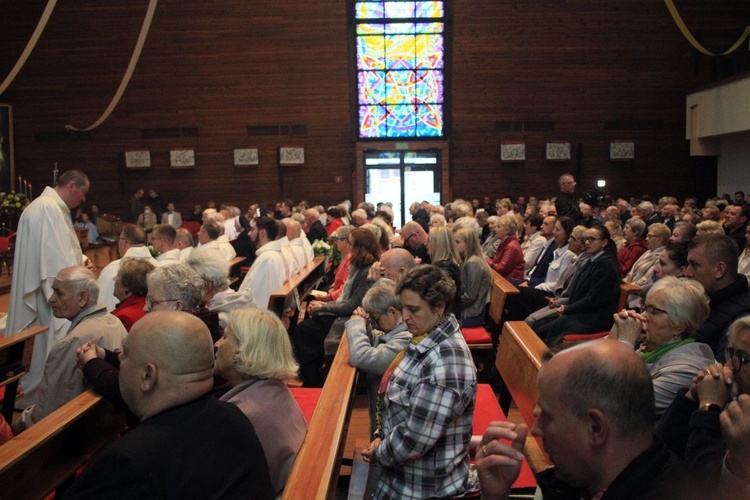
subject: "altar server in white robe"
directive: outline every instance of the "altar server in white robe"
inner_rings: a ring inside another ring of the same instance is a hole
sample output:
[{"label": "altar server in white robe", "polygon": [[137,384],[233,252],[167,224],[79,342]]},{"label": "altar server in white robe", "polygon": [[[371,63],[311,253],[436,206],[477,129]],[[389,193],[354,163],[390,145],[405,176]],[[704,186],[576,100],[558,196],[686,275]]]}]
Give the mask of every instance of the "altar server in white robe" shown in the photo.
[{"label": "altar server in white robe", "polygon": [[26,396],[25,401],[33,403],[36,389],[40,382],[48,354],[60,339],[64,337],[70,324],[68,320],[54,317],[48,301],[52,294],[52,285],[58,272],[67,267],[80,265],[84,262],[80,244],[72,223],[70,210],[84,202],[90,186],[89,178],[81,171],[71,170],[61,174],[56,187],[49,187],[24,210],[20,218],[15,243],[14,268],[5,336],[14,335],[31,326],[49,326],[49,331],[36,336],[30,369],[27,375],[21,379],[21,386]]}]

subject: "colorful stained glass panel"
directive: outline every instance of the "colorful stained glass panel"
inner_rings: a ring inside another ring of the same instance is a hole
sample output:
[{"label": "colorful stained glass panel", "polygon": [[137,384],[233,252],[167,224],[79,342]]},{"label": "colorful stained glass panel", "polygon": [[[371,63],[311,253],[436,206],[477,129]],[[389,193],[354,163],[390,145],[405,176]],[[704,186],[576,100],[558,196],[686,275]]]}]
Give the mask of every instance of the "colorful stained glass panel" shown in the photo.
[{"label": "colorful stained glass panel", "polygon": [[443,2],[437,1],[416,1],[415,17],[420,18],[442,18],[444,15],[444,11]]},{"label": "colorful stained glass panel", "polygon": [[415,88],[414,95],[416,103],[439,103],[443,102],[444,83],[444,76],[442,71],[430,70],[416,72]]},{"label": "colorful stained glass panel", "polygon": [[367,23],[357,24],[357,35],[370,35],[377,34],[382,35],[385,31],[385,27],[383,24]]},{"label": "colorful stained glass panel", "polygon": [[416,105],[416,131],[415,135],[418,137],[438,137],[442,135],[443,123],[443,105],[432,104],[430,105]]},{"label": "colorful stained glass panel", "polygon": [[388,112],[386,117],[387,137],[411,137],[415,136],[416,116],[416,109],[414,105],[395,105],[393,106],[388,106]]},{"label": "colorful stained glass panel", "polygon": [[384,104],[386,97],[386,83],[384,78],[387,73],[379,71],[363,71],[358,73],[358,102],[361,104]]},{"label": "colorful stained glass panel", "polygon": [[410,35],[393,35],[385,37],[385,44],[386,60],[385,64],[387,69],[413,69],[415,62],[415,37]]},{"label": "colorful stained glass panel", "polygon": [[389,71],[386,76],[386,104],[392,104],[413,103],[415,98],[414,94],[415,88],[415,73],[412,71]]},{"label": "colorful stained glass panel", "polygon": [[385,64],[386,60],[385,53],[385,37],[374,35],[372,36],[363,36],[357,37],[357,62],[359,70],[385,69]]},{"label": "colorful stained glass panel", "polygon": [[356,17],[358,19],[383,19],[385,10],[383,2],[357,2],[355,7]]},{"label": "colorful stained glass panel", "polygon": [[386,118],[386,106],[359,106],[359,125],[361,137],[374,138],[383,137],[387,137]]},{"label": "colorful stained glass panel", "polygon": [[415,38],[415,51],[416,55],[415,68],[443,68],[443,35],[417,35]]},{"label": "colorful stained glass panel", "polygon": [[413,18],[415,13],[415,6],[414,2],[402,2],[388,1],[384,3],[385,11],[385,17],[390,19],[409,18]]}]

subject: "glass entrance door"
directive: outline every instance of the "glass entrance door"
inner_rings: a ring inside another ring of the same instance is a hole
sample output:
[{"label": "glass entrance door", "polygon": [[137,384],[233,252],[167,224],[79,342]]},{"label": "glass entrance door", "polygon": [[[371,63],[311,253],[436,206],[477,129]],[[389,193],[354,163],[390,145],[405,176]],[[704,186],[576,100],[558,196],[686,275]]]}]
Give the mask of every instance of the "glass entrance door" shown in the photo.
[{"label": "glass entrance door", "polygon": [[411,219],[408,209],[412,202],[428,201],[432,204],[440,204],[441,179],[439,151],[425,150],[427,151],[366,151],[364,155],[365,187],[365,201],[375,204],[391,202],[394,214],[394,227],[399,228]]}]

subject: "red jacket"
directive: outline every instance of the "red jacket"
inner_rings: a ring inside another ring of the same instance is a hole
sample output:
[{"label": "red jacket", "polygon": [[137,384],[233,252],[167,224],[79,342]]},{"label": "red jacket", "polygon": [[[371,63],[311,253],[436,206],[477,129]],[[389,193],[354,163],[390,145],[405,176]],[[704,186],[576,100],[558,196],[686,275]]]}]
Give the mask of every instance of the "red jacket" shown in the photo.
[{"label": "red jacket", "polygon": [[618,267],[620,272],[621,278],[624,278],[641,255],[646,252],[648,248],[644,239],[636,239],[636,240],[620,249],[617,254]]},{"label": "red jacket", "polygon": [[505,278],[511,280],[517,280],[520,282],[523,278],[525,261],[521,247],[516,235],[510,235],[506,240],[500,243],[492,260],[488,259],[487,260],[491,267]]},{"label": "red jacket", "polygon": [[146,299],[146,297],[134,295],[131,295],[121,302],[112,313],[115,316],[120,320],[127,331],[129,332],[133,324],[147,314],[144,310]]},{"label": "red jacket", "polygon": [[341,218],[334,218],[326,227],[326,231],[329,236],[333,234],[334,231],[343,225],[343,222]]}]

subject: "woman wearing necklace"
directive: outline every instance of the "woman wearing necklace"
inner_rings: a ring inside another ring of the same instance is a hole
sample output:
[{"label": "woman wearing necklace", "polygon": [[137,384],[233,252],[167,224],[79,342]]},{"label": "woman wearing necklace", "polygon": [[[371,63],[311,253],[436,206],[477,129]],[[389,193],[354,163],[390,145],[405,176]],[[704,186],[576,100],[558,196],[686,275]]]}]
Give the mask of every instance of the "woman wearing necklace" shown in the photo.
[{"label": "woman wearing necklace", "polygon": [[637,346],[642,338],[644,341],[638,351],[651,375],[654,387],[657,419],[661,416],[672,401],[680,388],[690,387],[695,376],[703,367],[714,362],[714,357],[709,345],[695,342],[690,334],[701,326],[708,316],[709,310],[708,299],[702,286],[694,280],[682,280],[668,275],[656,282],[647,295],[643,314],[624,310],[614,315],[616,321],[609,337]]}]

